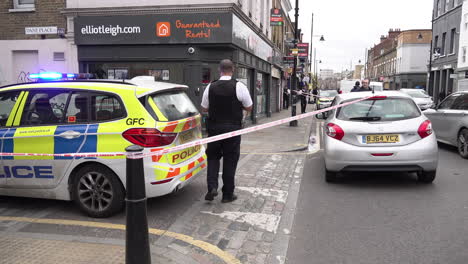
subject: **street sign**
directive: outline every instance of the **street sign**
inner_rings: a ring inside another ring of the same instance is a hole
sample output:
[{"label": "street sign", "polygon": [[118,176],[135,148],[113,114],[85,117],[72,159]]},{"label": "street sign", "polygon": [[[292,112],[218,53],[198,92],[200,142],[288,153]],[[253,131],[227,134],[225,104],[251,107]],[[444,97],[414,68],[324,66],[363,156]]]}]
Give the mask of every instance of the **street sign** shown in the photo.
[{"label": "street sign", "polygon": [[281,10],[277,8],[273,8],[271,9],[270,22],[270,26],[282,26],[283,24],[283,19]]},{"label": "street sign", "polygon": [[297,46],[299,50],[299,56],[302,57],[308,57],[309,51],[309,43],[298,43]]},{"label": "street sign", "polygon": [[299,49],[297,48],[293,49],[291,49],[291,52],[292,56],[298,56],[299,52]]},{"label": "street sign", "polygon": [[50,26],[46,27],[25,27],[25,34],[28,35],[38,35],[53,34],[57,34],[58,29],[57,28],[56,26]]},{"label": "street sign", "polygon": [[292,56],[287,56],[283,57],[283,62],[289,64],[293,64],[294,62],[294,57]]}]

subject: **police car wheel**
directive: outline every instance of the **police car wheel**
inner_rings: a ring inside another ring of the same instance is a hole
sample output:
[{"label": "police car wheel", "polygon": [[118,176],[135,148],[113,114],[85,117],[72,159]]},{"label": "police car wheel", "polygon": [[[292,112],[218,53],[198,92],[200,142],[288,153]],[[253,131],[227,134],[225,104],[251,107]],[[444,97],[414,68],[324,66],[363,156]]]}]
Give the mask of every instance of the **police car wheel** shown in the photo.
[{"label": "police car wheel", "polygon": [[73,185],[73,198],[75,202],[83,212],[92,217],[99,218],[108,217],[118,212],[123,208],[124,200],[124,189],[117,177],[110,169],[100,166],[93,165],[81,168],[75,175]]}]

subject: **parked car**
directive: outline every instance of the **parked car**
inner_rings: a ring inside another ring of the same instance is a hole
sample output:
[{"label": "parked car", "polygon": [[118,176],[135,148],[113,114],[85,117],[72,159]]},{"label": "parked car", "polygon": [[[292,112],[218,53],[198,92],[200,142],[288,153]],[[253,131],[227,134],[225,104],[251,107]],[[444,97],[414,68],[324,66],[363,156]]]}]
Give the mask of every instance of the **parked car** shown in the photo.
[{"label": "parked car", "polygon": [[317,110],[326,108],[330,106],[336,95],[338,95],[338,91],[334,90],[319,90],[318,93],[317,106]]},{"label": "parked car", "polygon": [[333,105],[341,104],[365,97],[370,97],[368,99],[327,112],[323,115],[317,114],[317,118],[326,119],[324,128],[326,136],[324,140],[325,178],[327,182],[333,182],[339,179],[340,172],[373,171],[397,171],[416,172],[420,182],[430,183],[435,179],[438,160],[438,148],[435,136],[432,131],[431,121],[422,113],[410,96],[396,91],[386,91],[373,94],[372,92],[350,93],[337,95]]},{"label": "parked car", "polygon": [[423,111],[430,108],[434,107],[434,103],[432,99],[424,90],[420,89],[415,89],[401,88],[400,91],[411,96],[421,110]]},{"label": "parked car", "polygon": [[429,109],[423,112],[431,121],[438,141],[451,145],[456,146],[461,157],[468,159],[468,91],[465,91],[454,93],[445,98],[435,109]]}]

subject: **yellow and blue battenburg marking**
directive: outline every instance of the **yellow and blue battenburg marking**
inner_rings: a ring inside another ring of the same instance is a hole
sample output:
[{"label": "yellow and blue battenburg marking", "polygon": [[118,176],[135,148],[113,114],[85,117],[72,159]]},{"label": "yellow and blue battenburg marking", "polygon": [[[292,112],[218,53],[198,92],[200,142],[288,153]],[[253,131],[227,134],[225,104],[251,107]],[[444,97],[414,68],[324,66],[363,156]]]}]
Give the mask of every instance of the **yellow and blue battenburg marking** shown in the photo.
[{"label": "yellow and blue battenburg marking", "polygon": [[[53,126],[18,128],[0,129],[0,136],[2,139],[2,152],[7,153],[36,153],[55,154],[78,153],[93,153],[97,152],[97,133],[99,124],[91,125],[73,125]],[[2,159],[7,160],[28,160],[35,159],[33,160],[43,159],[41,160],[53,159],[57,160],[64,159],[73,159],[73,157],[32,156],[3,156]],[[72,139],[65,139],[59,135],[71,130],[81,133],[81,135]],[[95,159],[93,156],[85,159]],[[76,157],[77,160],[82,157]]]}]

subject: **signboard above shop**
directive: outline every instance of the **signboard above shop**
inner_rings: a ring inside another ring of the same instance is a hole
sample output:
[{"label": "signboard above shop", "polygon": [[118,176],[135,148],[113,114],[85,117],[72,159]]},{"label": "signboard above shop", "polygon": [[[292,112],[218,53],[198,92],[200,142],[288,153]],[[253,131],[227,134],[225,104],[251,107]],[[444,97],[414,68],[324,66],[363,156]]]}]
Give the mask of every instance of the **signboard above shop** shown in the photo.
[{"label": "signboard above shop", "polygon": [[273,50],[272,46],[247,25],[242,20],[232,13],[206,13],[202,14],[164,14],[142,15],[100,16],[79,16],[75,18],[75,43],[78,45],[130,45],[153,44],[234,44],[262,59],[271,62]]},{"label": "signboard above shop", "polygon": [[75,18],[75,43],[78,45],[98,45],[121,44],[177,44],[200,43],[232,43],[232,13],[217,13],[215,14],[165,14],[143,15],[100,16],[79,16]]}]

